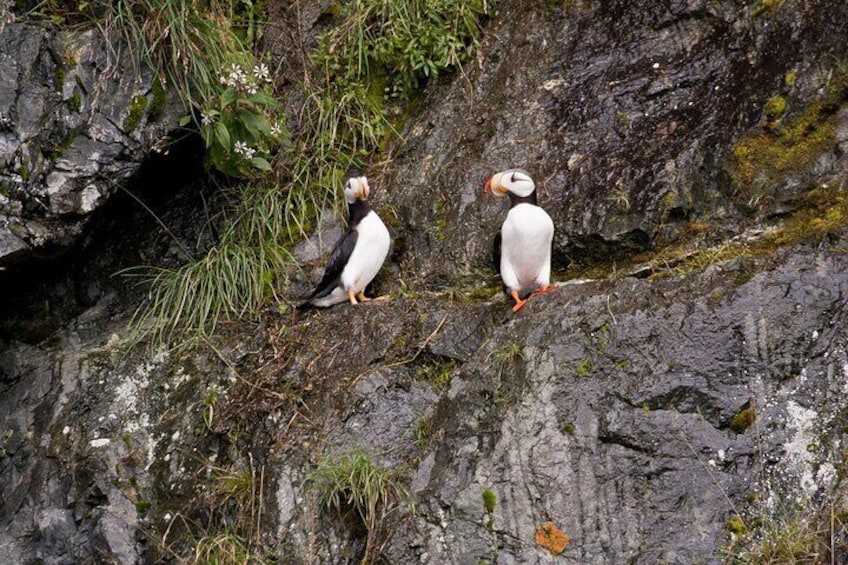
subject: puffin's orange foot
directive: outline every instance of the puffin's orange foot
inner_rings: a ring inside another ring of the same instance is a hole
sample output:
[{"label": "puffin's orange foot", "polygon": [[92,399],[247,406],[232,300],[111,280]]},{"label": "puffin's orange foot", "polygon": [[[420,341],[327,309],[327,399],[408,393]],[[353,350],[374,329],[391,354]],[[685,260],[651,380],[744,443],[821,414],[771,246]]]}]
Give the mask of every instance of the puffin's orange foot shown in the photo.
[{"label": "puffin's orange foot", "polygon": [[513,312],[517,312],[526,305],[526,300],[522,300],[519,295],[517,291],[512,291],[510,294],[515,301],[516,302],[512,309]]},{"label": "puffin's orange foot", "polygon": [[358,304],[354,293],[352,289],[347,292],[350,303],[350,304],[354,305]]},{"label": "puffin's orange foot", "polygon": [[560,288],[555,285],[545,285],[540,289],[532,293],[529,298],[534,298],[554,291]]},{"label": "puffin's orange foot", "polygon": [[361,292],[356,295],[360,302],[366,302],[371,300],[371,299],[365,296],[364,293]]}]

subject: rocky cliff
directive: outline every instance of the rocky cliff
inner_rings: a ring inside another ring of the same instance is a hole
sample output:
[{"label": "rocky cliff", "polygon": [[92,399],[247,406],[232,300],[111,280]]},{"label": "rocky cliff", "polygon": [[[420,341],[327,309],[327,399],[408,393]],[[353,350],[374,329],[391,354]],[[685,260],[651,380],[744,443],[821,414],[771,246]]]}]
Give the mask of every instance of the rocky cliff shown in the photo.
[{"label": "rocky cliff", "polygon": [[[0,165],[10,260],[1,274],[5,297],[0,364],[0,561],[27,563],[209,561],[214,557],[243,563],[248,554],[285,563],[352,563],[379,555],[388,563],[710,563],[777,559],[781,531],[807,541],[793,557],[847,561],[844,437],[848,415],[848,235],[848,5],[835,0],[768,2],[505,2],[487,25],[475,58],[461,73],[431,83],[412,107],[386,168],[372,173],[376,208],[390,223],[396,248],[378,283],[391,300],[296,314],[274,305],[256,323],[230,324],[198,350],[164,353],[127,347],[129,316],[142,296],[111,272],[144,261],[174,262],[170,235],[130,198],[106,201],[120,181],[149,201],[178,238],[190,239],[202,228],[198,183],[175,172],[199,160],[191,147],[169,159],[150,151],[173,123],[145,118],[128,131],[124,117],[132,96],[154,96],[149,87],[112,82],[92,62],[88,92],[118,92],[112,104],[69,106],[74,94],[59,87],[54,43],[34,28],[7,23],[0,40],[31,55],[0,60],[8,119],[0,124],[7,155]],[[481,195],[484,178],[512,165],[531,171],[558,229],[553,251],[560,288],[513,315],[488,266],[491,238],[506,211]],[[324,20],[318,4],[308,4],[293,23],[278,13],[281,28],[307,42]],[[40,248],[32,235],[49,220],[61,258],[22,259]],[[292,273],[292,295],[315,280],[322,259],[302,246],[305,274]],[[75,113],[78,133],[65,152],[24,151],[63,138]],[[120,151],[94,165],[92,144]],[[50,191],[50,179],[61,173],[70,192]],[[30,80],[41,95],[21,96]],[[34,106],[53,110],[28,119]]]}]

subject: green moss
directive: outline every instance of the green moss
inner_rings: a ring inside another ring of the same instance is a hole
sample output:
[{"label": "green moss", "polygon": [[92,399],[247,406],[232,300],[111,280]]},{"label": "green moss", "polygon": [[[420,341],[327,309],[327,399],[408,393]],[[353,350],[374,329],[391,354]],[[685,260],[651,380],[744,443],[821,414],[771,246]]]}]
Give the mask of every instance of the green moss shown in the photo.
[{"label": "green moss", "polygon": [[74,93],[68,101],[68,106],[71,112],[78,113],[81,107],[81,98],[79,92],[75,90]]},{"label": "green moss", "polygon": [[135,505],[137,512],[142,515],[146,514],[150,508],[151,503],[143,500],[138,500]]},{"label": "green moss", "polygon": [[783,246],[806,240],[820,240],[826,236],[848,229],[848,193],[836,187],[823,185],[808,192],[805,196],[800,210],[786,221],[780,228],[768,236],[768,240],[776,246]]},{"label": "green moss", "polygon": [[573,436],[575,428],[573,423],[571,422],[565,422],[561,427],[561,431],[568,434]]},{"label": "green moss", "polygon": [[145,95],[137,95],[132,98],[127,119],[123,130],[129,133],[135,130],[138,126],[143,118],[148,105],[148,101]]},{"label": "green moss", "polygon": [[442,391],[446,389],[450,383],[452,374],[457,365],[455,361],[451,360],[449,361],[441,361],[422,366],[416,375],[418,379],[429,382],[437,391]]},{"label": "green moss", "polygon": [[577,365],[576,370],[577,375],[583,377],[587,376],[591,374],[592,364],[592,360],[586,359]]},{"label": "green moss", "polygon": [[[794,173],[807,171],[822,153],[834,147],[836,134],[838,105],[827,101],[821,101],[812,104],[801,114],[783,123],[779,130],[751,133],[741,137],[732,150],[732,161],[728,168],[738,196],[748,200],[749,205],[755,205],[768,194],[769,189]],[[772,111],[781,110],[781,103],[774,102]]]},{"label": "green moss", "polygon": [[788,87],[793,87],[797,79],[798,73],[796,69],[792,69],[785,74],[784,79],[784,84]]},{"label": "green moss", "polygon": [[148,112],[148,118],[151,122],[156,121],[161,117],[166,101],[166,91],[163,83],[158,75],[152,83],[151,87],[152,93],[152,100]]},{"label": "green moss", "polygon": [[760,0],[759,4],[753,9],[752,15],[756,17],[763,14],[772,14],[778,10],[785,0]]},{"label": "green moss", "polygon": [[747,530],[744,522],[739,515],[735,515],[726,521],[726,525],[727,529],[732,533],[738,536],[741,536],[745,534]]},{"label": "green moss", "polygon": [[738,413],[732,418],[729,424],[730,429],[739,434],[743,433],[752,425],[756,418],[756,413],[753,406],[749,406]]},{"label": "green moss", "polygon": [[485,489],[482,493],[482,499],[485,511],[489,514],[491,514],[494,512],[496,505],[496,495],[493,491],[489,489]]},{"label": "green moss", "polygon": [[443,242],[447,238],[448,217],[445,200],[441,198],[439,198],[436,203],[435,215],[434,232],[433,231],[435,237],[439,242]]},{"label": "green moss", "polygon": [[782,96],[777,95],[769,99],[766,104],[764,110],[765,115],[770,119],[781,118],[786,111],[787,105],[786,99]]}]

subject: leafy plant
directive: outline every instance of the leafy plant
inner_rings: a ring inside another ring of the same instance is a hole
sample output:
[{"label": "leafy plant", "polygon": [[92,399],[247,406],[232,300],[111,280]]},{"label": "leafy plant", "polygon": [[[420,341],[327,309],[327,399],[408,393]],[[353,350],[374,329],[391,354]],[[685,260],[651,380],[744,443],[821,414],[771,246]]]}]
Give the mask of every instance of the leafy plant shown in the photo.
[{"label": "leafy plant", "polygon": [[391,537],[393,524],[405,506],[414,513],[414,508],[409,491],[401,484],[399,474],[376,465],[369,454],[362,450],[356,450],[339,456],[326,456],[306,479],[307,488],[317,493],[319,506],[326,511],[334,512],[340,519],[351,518],[360,522],[367,530],[366,546],[363,562],[372,562],[380,555]]}]

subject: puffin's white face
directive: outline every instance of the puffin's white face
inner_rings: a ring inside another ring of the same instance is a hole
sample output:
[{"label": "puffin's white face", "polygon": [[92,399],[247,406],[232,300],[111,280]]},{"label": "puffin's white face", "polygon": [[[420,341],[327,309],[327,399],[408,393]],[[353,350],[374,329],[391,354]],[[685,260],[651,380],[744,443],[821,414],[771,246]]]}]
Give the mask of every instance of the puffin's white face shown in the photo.
[{"label": "puffin's white face", "polygon": [[513,169],[496,174],[488,180],[485,186],[485,192],[497,196],[504,196],[509,192],[521,197],[529,196],[535,189],[535,184],[527,172],[519,169]]},{"label": "puffin's white face", "polygon": [[367,199],[370,193],[370,190],[367,179],[364,175],[360,177],[353,177],[348,179],[345,185],[344,192],[346,201],[348,204],[352,204],[358,199]]}]

